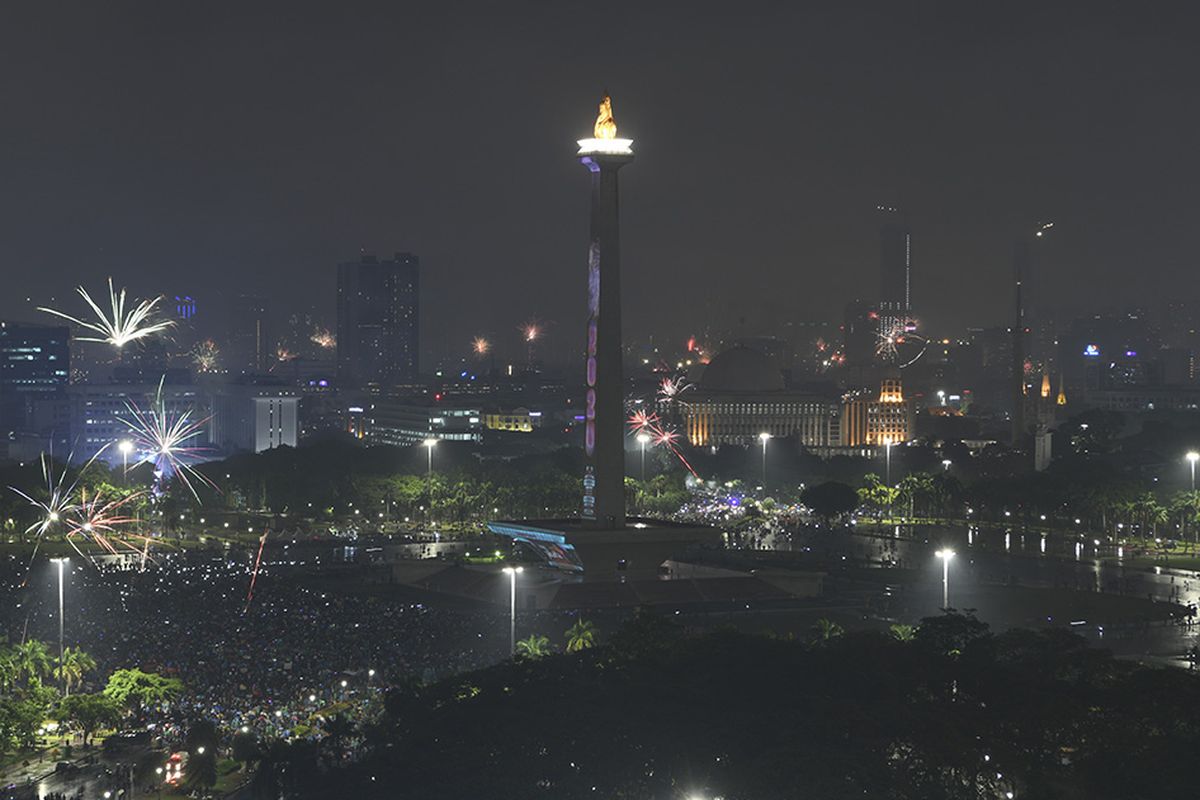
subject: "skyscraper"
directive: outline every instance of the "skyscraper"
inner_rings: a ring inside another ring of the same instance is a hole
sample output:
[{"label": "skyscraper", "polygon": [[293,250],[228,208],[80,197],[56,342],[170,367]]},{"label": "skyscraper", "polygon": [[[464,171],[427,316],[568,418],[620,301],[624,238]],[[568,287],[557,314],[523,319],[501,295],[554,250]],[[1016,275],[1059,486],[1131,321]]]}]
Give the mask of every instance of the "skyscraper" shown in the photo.
[{"label": "skyscraper", "polygon": [[391,261],[381,261],[372,255],[365,255],[359,261],[340,264],[338,269],[337,332],[337,371],[339,383],[345,387],[371,385],[387,386],[412,381],[418,377],[419,319],[419,258],[412,253],[397,253]]},{"label": "skyscraper", "polygon": [[0,430],[5,436],[17,431],[30,431],[33,405],[38,400],[48,398],[62,391],[69,383],[70,367],[70,329],[65,326],[48,326],[0,322]]},{"label": "skyscraper", "polygon": [[274,344],[269,334],[269,330],[266,299],[258,296],[240,295],[235,299],[232,310],[233,314],[229,335],[230,359],[228,365],[231,372],[243,371],[248,372],[266,372],[274,359]]},{"label": "skyscraper", "polygon": [[881,286],[879,311],[880,331],[893,331],[907,323],[912,314],[911,289],[911,232],[900,212],[893,208],[879,207],[886,217],[880,233],[881,252],[880,270]]},{"label": "skyscraper", "polygon": [[588,322],[586,343],[585,451],[587,456],[582,513],[584,519],[609,529],[625,527],[624,464],[624,422],[620,291],[618,170],[633,159],[630,140],[616,138],[617,130],[609,97],[606,93],[600,105],[593,138],[579,141],[578,160],[589,169],[592,178],[590,237],[587,267],[588,283]]}]

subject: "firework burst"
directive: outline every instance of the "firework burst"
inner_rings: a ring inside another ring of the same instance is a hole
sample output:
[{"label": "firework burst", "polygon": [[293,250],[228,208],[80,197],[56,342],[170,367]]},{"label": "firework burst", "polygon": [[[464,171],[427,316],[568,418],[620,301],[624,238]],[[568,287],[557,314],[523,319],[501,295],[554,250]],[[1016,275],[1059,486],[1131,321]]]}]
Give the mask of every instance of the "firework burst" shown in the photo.
[{"label": "firework burst", "polygon": [[220,349],[213,339],[206,339],[198,344],[192,352],[193,363],[199,372],[209,373],[217,370],[219,365]]},{"label": "firework burst", "polygon": [[326,328],[322,327],[317,327],[313,332],[310,338],[311,343],[324,350],[333,350],[336,346],[336,336]]},{"label": "firework burst", "polygon": [[77,337],[81,341],[90,341],[110,344],[119,349],[130,343],[169,329],[174,323],[169,320],[160,320],[155,317],[155,308],[161,298],[139,301],[127,309],[126,302],[126,290],[115,291],[111,277],[108,284],[111,313],[105,312],[82,286],[78,287],[78,292],[95,314],[95,320],[87,321],[51,308],[39,306],[38,310],[66,319],[99,335],[95,336]]},{"label": "firework burst", "polygon": [[876,355],[882,360],[902,368],[908,367],[915,362],[924,354],[927,344],[926,338],[916,331],[916,321],[909,319],[880,319],[880,327],[876,341]]},{"label": "firework burst", "polygon": [[192,467],[190,462],[205,450],[191,442],[201,435],[211,417],[195,420],[190,409],[179,413],[169,411],[163,396],[163,381],[161,380],[150,409],[144,411],[130,400],[127,404],[131,419],[121,418],[133,435],[136,450],[140,455],[137,463],[153,463],[155,470],[155,496],[161,495],[166,481],[177,475],[195,499],[200,500],[192,479],[216,489],[215,484]]},{"label": "firework burst", "polygon": [[676,401],[682,393],[691,388],[692,384],[688,383],[682,378],[678,378],[666,377],[661,382],[658,391],[658,397],[660,400],[670,404]]},{"label": "firework burst", "polygon": [[[12,491],[26,500],[37,512],[37,520],[26,529],[26,534],[34,534],[35,541],[29,564],[30,569],[41,544],[50,535],[60,536],[82,557],[89,558],[79,547],[79,542],[88,542],[109,553],[128,551],[141,553],[144,565],[150,541],[148,536],[123,532],[120,527],[135,520],[120,510],[141,496],[141,493],[133,493],[122,498],[108,499],[97,493],[89,496],[87,490],[78,486],[79,478],[68,481],[69,470],[65,464],[57,473],[51,459],[42,453],[41,460],[46,499],[40,500],[14,487],[9,487]],[[105,448],[103,448],[83,466],[79,473],[83,474]]]},{"label": "firework burst", "polygon": [[483,336],[478,336],[473,339],[472,346],[473,353],[477,356],[482,357],[488,355],[491,351],[491,342]]},{"label": "firework burst", "polygon": [[679,435],[673,428],[664,424],[656,413],[639,410],[632,413],[627,420],[631,433],[636,434],[644,433],[651,437],[651,442],[656,446],[662,446],[668,449],[695,478],[700,477],[696,471],[684,456],[677,446]]},{"label": "firework burst", "polygon": [[148,555],[150,537],[121,530],[122,526],[135,522],[135,518],[125,512],[125,507],[140,497],[142,493],[136,493],[115,499],[108,499],[98,492],[89,498],[86,489],[81,489],[79,502],[71,519],[65,538],[80,555],[85,556],[77,545],[76,540],[88,542],[108,553],[117,554],[123,551],[140,553],[144,562]]}]

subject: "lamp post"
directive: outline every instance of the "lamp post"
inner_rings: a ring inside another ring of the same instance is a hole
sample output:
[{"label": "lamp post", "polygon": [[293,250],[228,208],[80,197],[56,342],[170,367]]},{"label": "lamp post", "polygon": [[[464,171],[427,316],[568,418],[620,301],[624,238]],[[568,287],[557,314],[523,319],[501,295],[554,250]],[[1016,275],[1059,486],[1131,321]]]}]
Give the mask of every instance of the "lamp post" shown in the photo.
[{"label": "lamp post", "polygon": [[427,491],[429,495],[429,511],[427,519],[432,519],[433,498],[432,493],[432,456],[433,450],[439,441],[435,438],[431,437],[423,440],[422,445],[427,449]]},{"label": "lamp post", "polygon": [[935,556],[941,559],[943,563],[943,578],[942,582],[943,590],[943,609],[949,608],[948,597],[948,566],[950,561],[955,555],[954,551],[946,548],[936,551]]},{"label": "lamp post", "polygon": [[118,448],[122,456],[123,470],[123,481],[127,484],[128,457],[133,449],[133,442],[127,439],[123,439],[118,443]]},{"label": "lamp post", "polygon": [[945,459],[941,462],[947,474],[953,462],[949,459]]},{"label": "lamp post", "polygon": [[517,575],[523,571],[523,567],[519,566],[515,567],[504,567],[502,571],[510,576],[510,657],[515,655],[515,615],[516,585]]},{"label": "lamp post", "polygon": [[766,432],[760,432],[759,437],[762,448],[762,479],[764,490],[767,488],[767,447],[768,441],[772,438],[770,433]]},{"label": "lamp post", "polygon": [[1200,460],[1200,452],[1195,451],[1191,451],[1186,454],[1186,458],[1190,465],[1191,477],[1191,488],[1193,492],[1196,490],[1196,465],[1198,460]]},{"label": "lamp post", "polygon": [[644,432],[638,434],[636,439],[640,446],[641,454],[641,480],[644,484],[646,479],[645,466],[646,445],[650,440],[650,436]]},{"label": "lamp post", "polygon": [[52,563],[57,564],[58,580],[59,629],[59,678],[65,694],[67,694],[65,680],[64,663],[64,568],[69,559],[65,557],[51,559]]}]

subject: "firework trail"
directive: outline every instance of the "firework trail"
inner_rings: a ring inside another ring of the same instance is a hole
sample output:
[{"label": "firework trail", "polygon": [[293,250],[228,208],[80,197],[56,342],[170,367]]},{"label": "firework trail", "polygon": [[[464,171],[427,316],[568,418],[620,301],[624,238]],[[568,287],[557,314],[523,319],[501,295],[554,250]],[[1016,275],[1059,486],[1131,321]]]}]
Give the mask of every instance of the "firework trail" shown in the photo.
[{"label": "firework trail", "polygon": [[674,429],[664,424],[656,413],[638,410],[631,414],[627,421],[632,433],[645,433],[650,436],[654,445],[665,447],[672,452],[693,476],[699,479],[699,475],[679,449],[677,445],[679,435]]},{"label": "firework trail", "polygon": [[260,538],[260,545],[258,549],[249,585],[244,613],[249,609],[253,596],[257,577],[259,573],[262,557],[269,531],[268,527]]},{"label": "firework trail", "polygon": [[193,421],[191,409],[180,413],[169,412],[163,397],[163,379],[161,379],[150,410],[144,411],[131,401],[127,401],[126,405],[132,419],[120,418],[133,434],[135,449],[142,454],[136,463],[153,463],[155,470],[154,497],[162,496],[166,481],[173,475],[178,476],[198,502],[199,496],[192,479],[216,489],[216,484],[194,469],[189,462],[207,448],[190,445],[190,441],[202,434],[211,417]]},{"label": "firework trail", "polygon": [[95,314],[94,321],[87,321],[51,308],[41,307],[37,309],[75,323],[99,336],[77,337],[81,341],[90,341],[110,344],[119,349],[130,343],[166,330],[174,324],[171,320],[157,320],[154,314],[156,306],[161,298],[136,302],[131,308],[126,308],[126,292],[124,288],[118,292],[113,287],[112,279],[108,278],[111,312],[107,314],[81,285],[77,290]]}]

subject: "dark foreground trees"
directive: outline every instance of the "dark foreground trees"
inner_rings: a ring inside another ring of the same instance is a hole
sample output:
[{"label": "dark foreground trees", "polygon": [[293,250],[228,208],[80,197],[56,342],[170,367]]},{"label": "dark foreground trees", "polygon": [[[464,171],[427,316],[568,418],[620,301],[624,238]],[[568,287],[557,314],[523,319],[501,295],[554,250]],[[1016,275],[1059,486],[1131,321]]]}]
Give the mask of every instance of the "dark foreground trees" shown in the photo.
[{"label": "dark foreground trees", "polygon": [[364,760],[346,769],[317,769],[311,752],[290,753],[283,745],[267,756],[256,784],[264,796],[394,798],[673,798],[693,796],[772,800],[776,798],[1007,798],[1155,798],[1188,796],[1194,784],[1190,756],[1200,745],[1200,681],[1192,674],[1118,662],[1064,631],[1014,631],[996,636],[970,617],[953,614],[925,622],[910,636],[855,632],[810,643],[727,632],[691,637],[664,620],[646,616],[595,648],[510,663],[422,688],[408,687],[389,696],[383,717],[367,729]]}]

